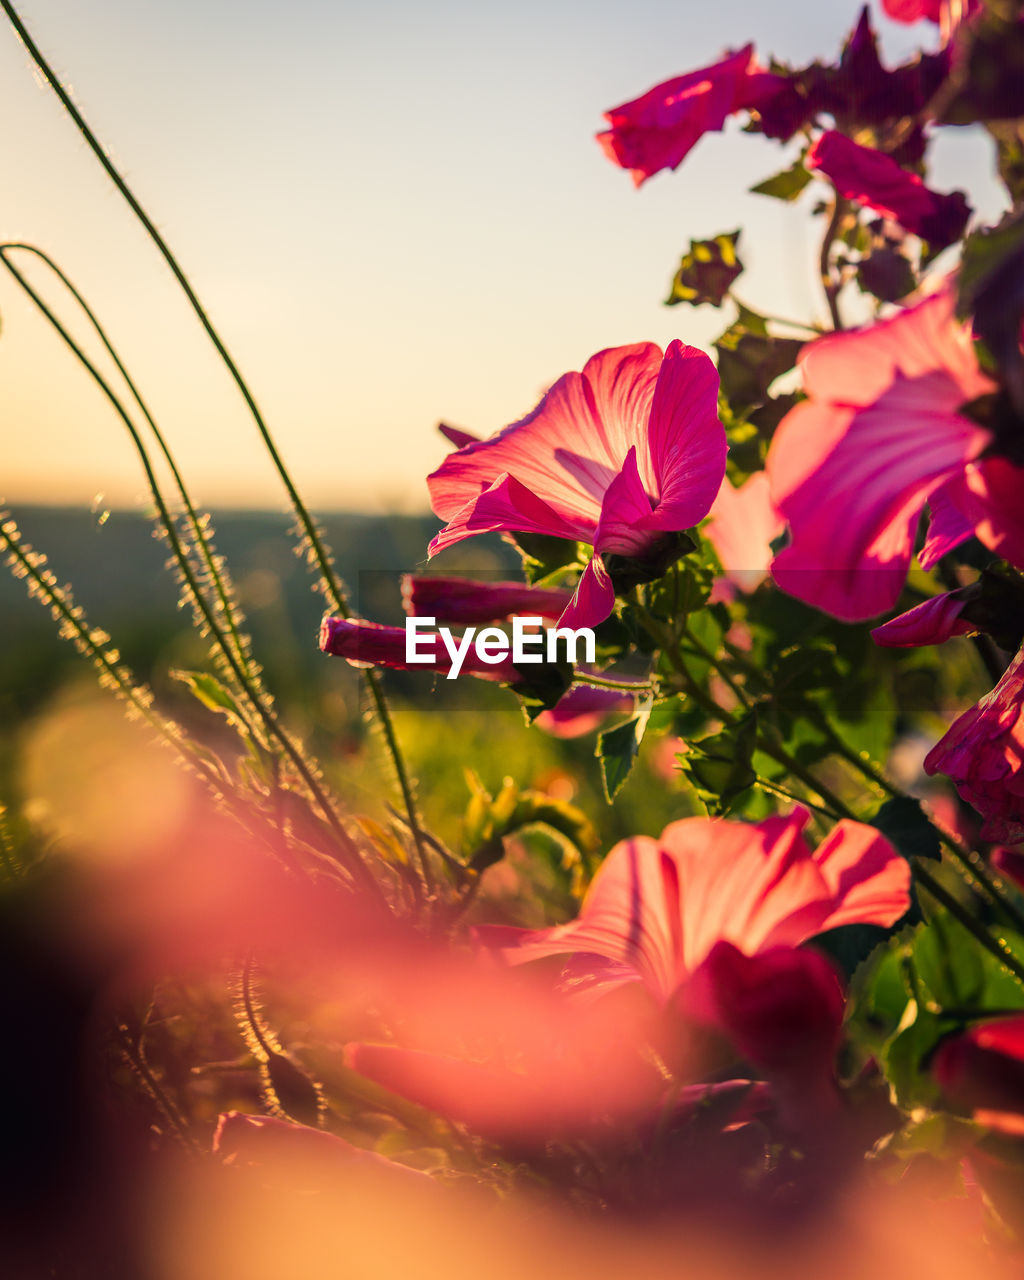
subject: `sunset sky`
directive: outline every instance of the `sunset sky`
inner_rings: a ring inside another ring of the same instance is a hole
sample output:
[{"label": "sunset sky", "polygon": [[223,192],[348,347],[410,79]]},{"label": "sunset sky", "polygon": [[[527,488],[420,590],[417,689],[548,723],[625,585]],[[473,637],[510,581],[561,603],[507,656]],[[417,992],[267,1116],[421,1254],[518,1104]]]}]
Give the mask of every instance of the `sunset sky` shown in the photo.
[{"label": "sunset sky", "polygon": [[[622,1],[362,0],[23,0],[21,15],[73,89],[76,101],[175,250],[246,375],[302,490],[317,507],[412,511],[426,508],[424,476],[445,454],[433,427],[439,417],[486,434],[530,410],[545,385],[605,345],[679,337],[704,347],[728,323],[728,313],[661,306],[678,256],[692,238],[746,227],[741,252],[750,269],[739,290],[750,305],[800,319],[823,314],[813,275],[815,235],[808,198],[793,208],[743,191],[786,165],[792,152],[736,128],[704,138],[677,173],[659,175],[638,192],[593,142],[604,110],[752,39],[762,57],[833,59],[857,9],[818,0]],[[38,244],[55,257],[99,313],[171,440],[200,500],[208,505],[282,506],[282,494],[238,397],[164,267],[3,20],[0,24],[1,235]],[[0,272],[0,393],[4,409],[0,499],[144,506],[142,474],[119,422],[5,272]],[[987,143],[965,131],[945,131],[931,176],[940,191],[960,185],[983,191],[982,217],[998,216]],[[934,27],[899,28],[877,18],[891,61],[937,39]]]}]

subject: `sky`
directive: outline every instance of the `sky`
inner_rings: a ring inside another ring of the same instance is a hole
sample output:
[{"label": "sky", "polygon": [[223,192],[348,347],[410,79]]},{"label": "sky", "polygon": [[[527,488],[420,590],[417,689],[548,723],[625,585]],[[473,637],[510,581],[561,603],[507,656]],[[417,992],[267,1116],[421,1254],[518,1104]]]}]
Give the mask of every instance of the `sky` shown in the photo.
[{"label": "sky", "polygon": [[[22,0],[21,15],[183,265],[245,374],[301,491],[316,509],[426,511],[425,477],[444,457],[439,418],[487,435],[531,409],[545,386],[604,346],[679,338],[706,348],[731,319],[728,312],[661,305],[688,240],[743,227],[741,297],[756,308],[799,319],[824,318],[814,274],[816,225],[808,215],[812,197],[792,207],[745,190],[788,164],[793,151],[731,126],[702,140],[675,174],[660,174],[638,191],[593,141],[604,110],[746,42],[792,63],[834,58],[858,11],[818,0],[630,0],[433,0],[175,0]],[[157,254],[0,17],[0,163],[3,167],[0,237],[37,244],[55,258],[97,312],[170,440],[193,491],[203,505],[284,508],[284,495],[242,403]],[[0,501],[146,507],[145,480],[122,424],[6,272],[0,271]],[[966,185],[985,219],[1001,212],[988,144],[971,131],[944,130],[935,152],[931,181],[940,191]],[[876,14],[885,53],[893,61],[937,40],[934,26],[897,27]],[[45,293],[69,319],[75,309],[46,281]]]}]

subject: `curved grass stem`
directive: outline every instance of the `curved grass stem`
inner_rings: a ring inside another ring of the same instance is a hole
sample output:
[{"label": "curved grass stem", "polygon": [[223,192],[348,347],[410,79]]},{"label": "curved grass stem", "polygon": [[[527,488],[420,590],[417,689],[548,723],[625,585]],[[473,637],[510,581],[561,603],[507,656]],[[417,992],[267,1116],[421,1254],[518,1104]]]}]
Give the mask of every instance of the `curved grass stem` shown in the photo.
[{"label": "curved grass stem", "polygon": [[[345,618],[352,616],[346,593],[319,530],[288,472],[251,390],[170,247],[144,209],[71,98],[59,77],[33,38],[10,0],[0,0],[0,6],[32,59],[94,155],[166,263],[242,397],[286,491],[297,518],[308,554],[318,570],[325,597],[332,609]],[[408,816],[424,881],[428,891],[432,888],[432,877],[411,780],[396,736],[393,721],[377,673],[369,669],[364,676],[380,723]]]}]

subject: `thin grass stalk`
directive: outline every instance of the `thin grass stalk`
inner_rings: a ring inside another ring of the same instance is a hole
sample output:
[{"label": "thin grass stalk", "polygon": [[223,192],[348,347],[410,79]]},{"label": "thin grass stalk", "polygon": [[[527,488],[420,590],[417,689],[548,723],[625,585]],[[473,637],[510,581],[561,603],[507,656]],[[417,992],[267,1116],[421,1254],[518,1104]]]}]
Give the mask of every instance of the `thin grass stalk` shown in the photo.
[{"label": "thin grass stalk", "polygon": [[[29,54],[103,168],[167,264],[245,402],[295,511],[309,558],[319,571],[321,588],[331,608],[345,618],[352,616],[346,592],[334,567],[333,560],[278,451],[252,392],[172,251],[77,108],[57,74],[31,36],[10,0],[0,0],[0,5]],[[395,732],[391,715],[377,672],[368,669],[364,674],[385,738],[406,809],[427,891],[432,889],[432,878],[412,784]]]},{"label": "thin grass stalk", "polygon": [[[215,614],[206,599],[162,493],[144,442],[119,398],[93,363],[65,328],[53,311],[11,263],[4,256],[3,263],[34,301],[103,392],[128,430],[141,460],[152,495],[190,600],[200,621],[218,640],[221,654],[237,682],[244,685],[244,678],[231,645],[225,642]],[[328,823],[338,844],[342,864],[363,887],[382,898],[381,891],[355,843],[344,828],[312,765],[306,761],[269,706],[258,702],[256,709],[270,734],[284,750]]]},{"label": "thin grass stalk", "polygon": [[262,684],[259,669],[252,656],[248,637],[242,633],[244,618],[234,596],[232,584],[216,554],[207,520],[197,512],[172,452],[139,390],[92,308],[66,274],[46,252],[34,245],[18,242],[0,244],[0,257],[21,285],[24,279],[7,263],[7,254],[16,250],[34,255],[48,267],[78,304],[124,381],[151,431],[176,485],[204,571],[215,591],[219,611],[223,617],[240,666],[246,677],[246,684],[238,690],[256,702],[256,694],[251,686],[270,701],[272,697]]}]

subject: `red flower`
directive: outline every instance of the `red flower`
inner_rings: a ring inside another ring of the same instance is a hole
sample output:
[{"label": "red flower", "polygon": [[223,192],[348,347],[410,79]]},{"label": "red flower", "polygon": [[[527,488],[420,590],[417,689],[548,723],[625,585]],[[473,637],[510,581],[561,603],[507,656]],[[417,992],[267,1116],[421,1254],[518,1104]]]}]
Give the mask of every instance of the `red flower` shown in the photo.
[{"label": "red flower", "polygon": [[962,798],[974,807],[985,820],[980,833],[984,839],[1012,844],[1024,839],[1024,650],[1020,650],[994,689],[958,719],[925,759],[924,768],[928,774],[943,773],[953,781]]},{"label": "red flower", "polygon": [[728,116],[744,109],[753,109],[775,96],[786,83],[785,78],[761,70],[754,57],[752,43],[714,64],[661,83],[638,98],[604,113],[611,129],[596,136],[611,161],[630,171],[637,187],[661,169],[675,169],[705,132],[721,130]]},{"label": "red flower", "polygon": [[831,130],[822,134],[808,151],[805,163],[809,170],[819,170],[827,176],[840,194],[897,222],[908,231],[923,238],[934,249],[943,249],[961,236],[971,211],[963,193],[959,191],[944,195],[933,191],[915,174],[904,169],[889,156],[870,147],[860,145],[841,133]]},{"label": "red flower", "polygon": [[942,1044],[936,1056],[933,1069],[946,1097],[957,1106],[972,1113],[976,1120],[993,1128],[1019,1136],[1024,1136],[1024,1014],[984,1022]]}]

